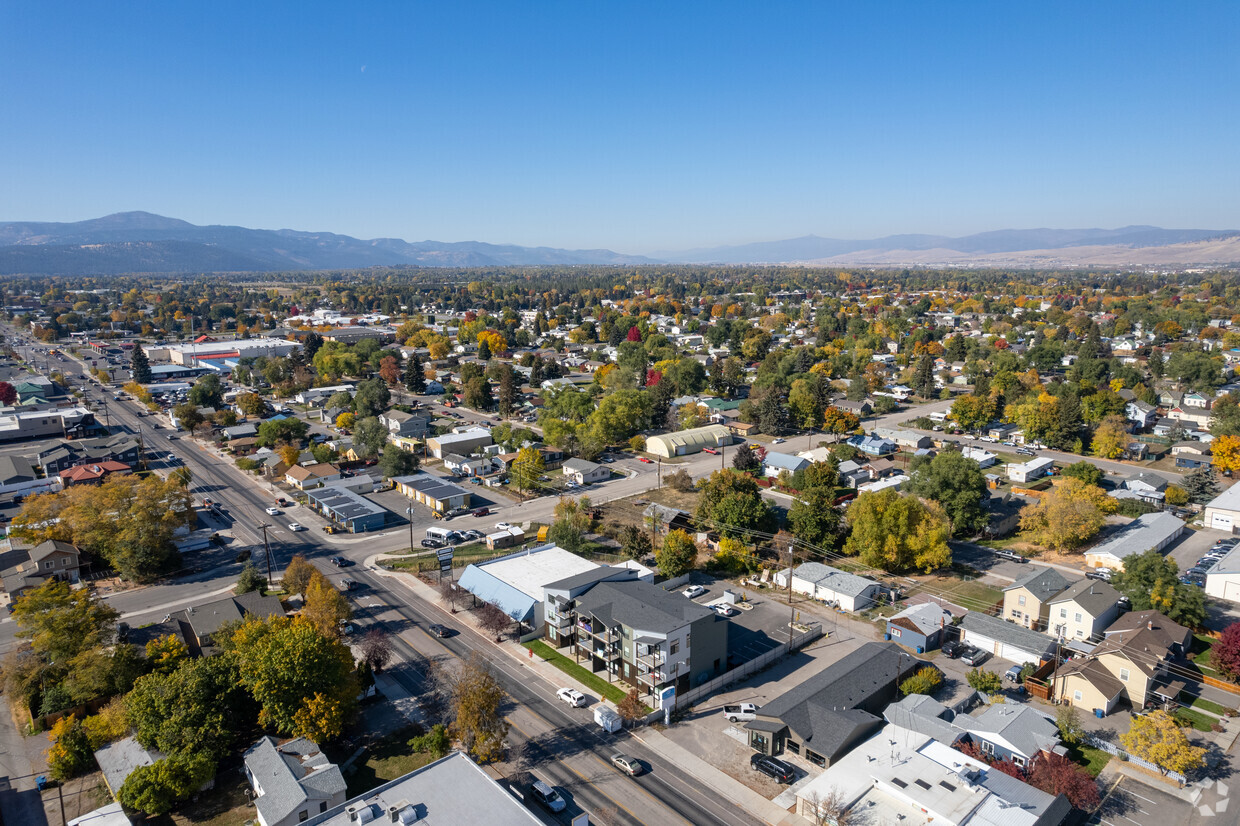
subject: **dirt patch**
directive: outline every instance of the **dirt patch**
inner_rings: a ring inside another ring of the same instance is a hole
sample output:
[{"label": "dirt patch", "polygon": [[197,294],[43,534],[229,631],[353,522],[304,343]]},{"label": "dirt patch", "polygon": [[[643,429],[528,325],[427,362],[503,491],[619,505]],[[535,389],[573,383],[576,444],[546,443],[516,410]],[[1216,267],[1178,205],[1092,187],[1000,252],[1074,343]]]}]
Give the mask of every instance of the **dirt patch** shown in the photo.
[{"label": "dirt patch", "polygon": [[643,511],[649,503],[655,503],[685,511],[691,515],[696,510],[699,495],[696,491],[684,492],[675,490],[669,487],[664,487],[659,489],[648,491],[608,502],[600,506],[604,512],[601,522],[605,525],[631,525],[645,529],[649,526],[644,523]]}]

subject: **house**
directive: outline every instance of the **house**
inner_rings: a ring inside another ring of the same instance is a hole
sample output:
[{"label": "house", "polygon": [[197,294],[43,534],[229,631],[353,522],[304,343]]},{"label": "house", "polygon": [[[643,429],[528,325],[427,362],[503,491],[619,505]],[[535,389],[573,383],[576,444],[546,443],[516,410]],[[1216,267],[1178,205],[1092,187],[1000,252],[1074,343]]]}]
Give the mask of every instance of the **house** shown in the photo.
[{"label": "house", "polygon": [[889,722],[935,738],[942,743],[953,746],[961,742],[971,743],[993,760],[1009,760],[1024,768],[1041,753],[1053,753],[1060,744],[1058,728],[1053,720],[1033,707],[1011,704],[988,704],[980,714],[970,715],[956,712],[927,696],[911,694],[886,709],[883,716]]},{"label": "house", "polygon": [[303,491],[318,487],[341,479],[339,469],[328,463],[318,463],[310,465],[297,465],[287,470],[284,478],[286,483]]},{"label": "house", "polygon": [[911,451],[919,449],[933,447],[933,441],[930,436],[908,430],[880,427],[874,429],[874,435],[895,442],[900,448]]},{"label": "house", "polygon": [[646,452],[652,455],[667,458],[678,456],[696,454],[708,447],[715,448],[731,445],[733,437],[728,427],[713,424],[677,432],[649,437],[646,443]]},{"label": "house", "polygon": [[757,425],[752,423],[741,422],[735,419],[729,418],[735,411],[723,411],[720,415],[727,419],[726,426],[729,432],[733,435],[742,439],[748,438],[759,430]]},{"label": "house", "polygon": [[960,451],[963,456],[974,461],[983,469],[993,466],[997,461],[997,456],[983,448],[971,446],[966,446]]},{"label": "house", "polygon": [[174,617],[180,621],[185,641],[198,648],[198,653],[205,653],[214,643],[211,636],[227,624],[250,617],[262,618],[284,616],[284,611],[278,597],[255,591],[240,595],[231,595],[173,613]]},{"label": "house", "polygon": [[224,428],[221,432],[224,438],[229,441],[247,438],[253,438],[257,436],[257,429],[255,425],[246,423],[230,427]]},{"label": "house", "polygon": [[1181,659],[1191,643],[1191,631],[1171,621],[1155,610],[1127,613],[1104,630],[1103,639],[1087,657],[1071,660],[1059,667],[1053,675],[1053,697],[1079,706],[1111,712],[1119,699],[1126,700],[1134,710],[1143,708],[1147,700],[1169,694],[1173,699],[1185,685],[1173,679],[1177,672],[1171,670],[1177,660]]},{"label": "house", "polygon": [[1230,533],[1240,526],[1240,485],[1233,485],[1208,503],[1204,511],[1203,524],[1207,527],[1218,530],[1222,530]]},{"label": "house", "polygon": [[1125,418],[1139,429],[1145,429],[1151,426],[1157,420],[1157,412],[1154,406],[1139,400],[1132,400],[1127,402],[1125,409]]},{"label": "house", "polygon": [[144,749],[133,735],[103,746],[94,752],[94,756],[103,777],[104,783],[115,800],[127,777],[137,768],[151,765],[166,756],[160,751]]},{"label": "house", "polygon": [[133,472],[127,464],[111,460],[106,460],[101,462],[79,465],[62,470],[58,475],[61,482],[66,487],[77,484],[101,484],[109,475],[125,475]]},{"label": "house", "polygon": [[50,580],[57,580],[72,583],[79,583],[81,559],[79,550],[71,544],[57,540],[48,540],[28,548],[16,540],[10,540],[10,546],[17,544],[13,549],[0,554],[0,576],[3,582],[3,593],[0,597],[0,604],[9,604]]},{"label": "house", "polygon": [[989,437],[1000,441],[1009,440],[1016,434],[1018,427],[1016,424],[1003,422],[995,422],[987,426],[985,430],[985,435]]},{"label": "house", "polygon": [[468,476],[475,476],[484,475],[492,471],[493,464],[490,456],[474,457],[467,457],[456,454],[449,454],[444,457],[443,462],[444,468],[450,471],[455,475]]},{"label": "house", "polygon": [[574,458],[563,462],[563,474],[580,485],[586,485],[607,480],[611,475],[610,470],[603,465],[582,459]]},{"label": "house", "polygon": [[1102,633],[1119,615],[1121,594],[1108,583],[1085,578],[1066,588],[1049,601],[1049,618],[1046,633],[1061,640],[1081,640],[1090,641],[1101,637]]},{"label": "house", "polygon": [[868,481],[872,478],[872,470],[867,466],[852,460],[839,463],[838,470],[839,479],[842,485],[855,488]]},{"label": "house", "polygon": [[1037,566],[1027,574],[1003,589],[1004,600],[1002,618],[1038,632],[1046,628],[1049,615],[1049,604],[1054,597],[1069,587],[1071,583],[1058,570],[1048,567]]},{"label": "house", "polygon": [[873,409],[868,401],[837,400],[831,403],[832,406],[842,411],[852,413],[860,418],[868,417],[873,413]]},{"label": "house", "polygon": [[422,440],[428,432],[434,417],[428,413],[422,412],[409,412],[393,409],[381,413],[378,418],[380,422],[388,431],[387,441],[402,446],[406,446],[412,442]]},{"label": "house", "polygon": [[1085,551],[1086,566],[1095,568],[1104,567],[1114,570],[1122,569],[1126,558],[1153,550],[1161,551],[1181,536],[1186,529],[1185,522],[1166,511],[1145,514],[1114,531],[1104,541]]},{"label": "house", "polygon": [[472,494],[465,488],[447,479],[424,472],[420,472],[405,476],[395,477],[391,480],[395,486],[403,495],[424,505],[436,513],[443,514],[456,509],[469,507]]},{"label": "house", "polygon": [[927,602],[910,606],[888,619],[886,633],[891,640],[921,653],[939,648],[947,626],[952,625],[952,614],[934,603]]},{"label": "house", "polygon": [[53,447],[44,450],[37,454],[35,461],[46,476],[52,476],[69,467],[79,464],[115,461],[122,463],[132,468],[136,466],[140,458],[141,451],[138,439],[128,434],[122,433],[114,436],[92,439],[65,440]]},{"label": "house", "polygon": [[811,461],[804,458],[785,453],[771,451],[767,452],[763,460],[763,476],[768,477],[778,477],[782,472],[795,473],[809,466]]},{"label": "house", "polygon": [[10,455],[0,455],[0,493],[20,493],[53,490],[58,486],[55,478],[40,480],[29,460],[22,456]]},{"label": "house", "polygon": [[604,672],[610,680],[617,677],[652,698],[659,697],[665,688],[672,687],[680,694],[725,671],[727,666],[728,621],[718,616],[709,608],[694,602],[680,593],[634,579],[609,580],[599,582],[575,598],[570,606],[561,606],[560,614],[567,610],[575,631],[574,657],[594,673]]},{"label": "house", "polygon": [[[380,530],[384,527],[388,511],[384,508],[342,483],[338,483],[307,491],[307,504],[334,524],[352,533],[361,533]],[[373,480],[367,480],[365,484],[367,488],[373,488]]]},{"label": "house", "polygon": [[300,404],[309,405],[319,404],[339,392],[353,392],[355,388],[350,384],[309,388],[295,395],[295,401]]},{"label": "house", "polygon": [[1175,459],[1176,468],[1190,470],[1212,464],[1210,444],[1194,440],[1188,440],[1175,443],[1171,448],[1170,453]]},{"label": "house", "polygon": [[133,826],[133,823],[125,813],[122,805],[118,802],[114,802],[68,820],[67,826]]},{"label": "house", "polygon": [[304,826],[357,826],[368,823],[401,824],[459,824],[463,826],[538,826],[543,823],[527,806],[462,752],[452,752],[447,756],[396,779],[384,783],[322,814],[310,815]]},{"label": "house", "polygon": [[941,826],[1059,826],[1073,810],[1065,795],[1050,795],[985,763],[966,756],[930,735],[889,723],[857,745],[849,760],[841,761],[796,790],[796,812],[810,822],[834,822],[821,807],[829,797],[848,813],[848,821],[868,824],[931,823]]},{"label": "house", "polygon": [[854,436],[848,439],[847,443],[855,447],[863,453],[873,456],[885,456],[897,453],[898,447],[895,442],[872,435]]},{"label": "house", "polygon": [[[793,569],[791,580],[791,591],[809,596],[813,599],[836,605],[843,610],[853,612],[866,609],[884,589],[881,583],[816,562],[805,562]],[[774,583],[781,588],[788,588],[788,568],[774,574]]]},{"label": "house", "polygon": [[480,427],[468,427],[457,432],[428,438],[426,442],[427,450],[433,457],[441,459],[446,455],[453,454],[468,455],[478,448],[493,444],[490,428]]},{"label": "house", "polygon": [[1136,498],[1148,503],[1161,506],[1165,498],[1165,491],[1168,484],[1166,478],[1159,475],[1143,471],[1139,471],[1123,479],[1118,487],[1120,491],[1126,491],[1131,493],[1130,497],[1119,497],[1123,498]]},{"label": "house", "polygon": [[970,611],[964,618],[960,626],[963,641],[993,656],[1022,665],[1026,663],[1039,664],[1054,651],[1055,641],[1046,635],[1014,624],[978,611]]},{"label": "house", "polygon": [[1211,568],[1206,572],[1204,589],[1207,596],[1215,597],[1235,602],[1240,602],[1240,544],[1229,551]]},{"label": "house", "polygon": [[683,530],[689,533],[695,529],[692,515],[685,511],[665,506],[655,503],[650,503],[643,511],[644,523],[648,525],[652,524],[658,531],[664,534],[672,530]]},{"label": "house", "polygon": [[909,654],[894,644],[883,642],[868,642],[816,674],[807,678],[757,710],[754,719],[745,725],[751,748],[766,755],[780,755],[786,751],[799,756],[816,766],[832,766],[855,746],[882,728],[881,712],[894,697],[898,684],[920,668],[934,666]]},{"label": "house", "polygon": [[1052,475],[1054,468],[1053,459],[1040,457],[1024,463],[1015,463],[1006,465],[1006,472],[1009,479],[1014,482],[1024,484]]},{"label": "house", "polygon": [[983,531],[988,537],[999,538],[1007,536],[1015,532],[1019,527],[1021,511],[1028,501],[1009,492],[989,496],[986,502],[987,516],[987,524]]},{"label": "house", "polygon": [[330,761],[317,745],[302,736],[279,744],[272,736],[263,736],[244,753],[243,760],[246,777],[254,793],[253,803],[260,826],[293,826],[307,821],[310,816],[324,813],[343,804],[346,798],[346,785],[339,767]]}]

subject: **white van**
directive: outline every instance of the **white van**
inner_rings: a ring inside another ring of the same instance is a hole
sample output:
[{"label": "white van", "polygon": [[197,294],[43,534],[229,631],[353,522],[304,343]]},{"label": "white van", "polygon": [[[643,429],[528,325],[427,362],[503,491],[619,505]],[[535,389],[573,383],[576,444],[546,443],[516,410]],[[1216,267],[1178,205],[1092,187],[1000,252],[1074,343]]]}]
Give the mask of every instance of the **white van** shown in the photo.
[{"label": "white van", "polygon": [[751,721],[755,719],[758,706],[752,703],[740,703],[738,704],[728,704],[723,707],[723,716],[730,722],[735,723],[741,721]]},{"label": "white van", "polygon": [[456,533],[456,531],[444,528],[436,527],[431,527],[426,529],[425,536],[429,539],[433,539],[446,545],[451,544],[450,537]]}]

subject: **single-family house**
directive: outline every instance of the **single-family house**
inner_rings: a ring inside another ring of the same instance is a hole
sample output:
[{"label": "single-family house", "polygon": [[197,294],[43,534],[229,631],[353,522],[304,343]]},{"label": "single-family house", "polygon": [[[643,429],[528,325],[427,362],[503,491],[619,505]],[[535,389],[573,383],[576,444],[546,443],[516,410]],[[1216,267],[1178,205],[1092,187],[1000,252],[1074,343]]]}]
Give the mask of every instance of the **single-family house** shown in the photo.
[{"label": "single-family house", "polygon": [[952,624],[952,615],[937,604],[927,602],[909,606],[887,620],[886,635],[893,641],[922,653],[936,649],[941,645],[947,627]]},{"label": "single-family house", "polygon": [[771,451],[766,454],[763,460],[763,474],[767,477],[777,477],[783,472],[794,473],[804,469],[810,465],[810,461],[804,458],[785,453]]},{"label": "single-family house", "polygon": [[610,470],[604,465],[577,458],[573,458],[564,462],[562,467],[564,475],[580,485],[586,485],[604,481],[610,478]]},{"label": "single-family house", "polygon": [[81,554],[74,545],[58,540],[47,540],[31,547],[17,540],[10,540],[11,550],[0,553],[0,577],[3,583],[3,593],[0,597],[0,604],[9,604],[52,579],[76,584],[80,579]]},{"label": "single-family house", "polygon": [[864,435],[860,436],[854,436],[848,439],[848,444],[852,445],[863,453],[872,456],[888,456],[897,452],[898,446],[893,441],[872,435]]},{"label": "single-family house", "polygon": [[261,619],[284,616],[284,610],[278,597],[253,591],[239,595],[231,595],[175,612],[173,616],[181,623],[182,637],[190,644],[192,653],[203,653],[214,644],[212,636],[225,625],[251,616]]},{"label": "single-family house", "polygon": [[871,415],[874,410],[868,400],[856,401],[843,399],[832,402],[831,406],[835,407],[840,410],[851,413],[861,418]]},{"label": "single-family house", "polygon": [[[858,611],[866,609],[884,589],[881,583],[816,562],[805,562],[793,569],[791,577],[791,590],[840,608],[846,611]],[[774,574],[775,585],[782,588],[788,587],[788,568]]]},{"label": "single-family house", "polygon": [[1121,594],[1108,583],[1085,578],[1068,587],[1052,598],[1049,603],[1049,618],[1045,633],[1062,640],[1079,640],[1090,641],[1101,637],[1103,631],[1119,616]]},{"label": "single-family house", "polygon": [[976,462],[981,469],[989,468],[997,463],[997,456],[984,448],[972,446],[966,446],[960,451],[963,456]]},{"label": "single-family house", "polygon": [[254,793],[253,803],[260,826],[293,826],[343,804],[346,798],[346,785],[339,767],[330,761],[317,745],[302,736],[279,744],[272,736],[263,736],[243,754],[244,771]]},{"label": "single-family house", "polygon": [[1014,482],[1024,484],[1035,481],[1052,474],[1054,469],[1054,463],[1052,459],[1047,457],[1038,457],[1024,463],[1014,463],[1006,465],[1006,471],[1009,479]]},{"label": "single-family house", "polygon": [[1126,419],[1139,429],[1143,430],[1151,426],[1157,419],[1157,412],[1154,406],[1139,400],[1132,400],[1125,405],[1125,413]]},{"label": "single-family house", "polygon": [[1053,698],[1086,708],[1112,711],[1118,699],[1127,700],[1133,709],[1142,709],[1147,700],[1160,696],[1173,698],[1185,687],[1170,669],[1186,652],[1191,642],[1191,631],[1171,621],[1157,611],[1141,611],[1123,615],[1104,631],[1103,640],[1085,658],[1077,658],[1061,665],[1053,675]]},{"label": "single-family house", "polygon": [[1070,581],[1055,568],[1036,566],[1033,570],[1003,589],[1004,600],[1002,618],[1036,631],[1047,628],[1050,601],[1071,585]]},{"label": "single-family house", "polygon": [[1211,465],[1212,461],[1210,444],[1194,440],[1175,442],[1170,451],[1175,460],[1176,467],[1180,469],[1189,470]]},{"label": "single-family house", "polygon": [[475,476],[484,475],[491,472],[493,465],[492,458],[488,456],[475,457],[471,456],[463,456],[456,454],[448,454],[443,457],[443,465],[445,469],[451,471],[454,475],[467,476]]},{"label": "single-family house", "polygon": [[930,436],[909,430],[879,427],[874,429],[874,435],[895,442],[899,448],[911,451],[923,448],[929,448],[934,444]]},{"label": "single-family house", "polygon": [[285,474],[286,483],[303,491],[318,487],[331,482],[337,481],[341,478],[339,469],[328,463],[318,463],[310,465],[296,465],[288,469]]}]

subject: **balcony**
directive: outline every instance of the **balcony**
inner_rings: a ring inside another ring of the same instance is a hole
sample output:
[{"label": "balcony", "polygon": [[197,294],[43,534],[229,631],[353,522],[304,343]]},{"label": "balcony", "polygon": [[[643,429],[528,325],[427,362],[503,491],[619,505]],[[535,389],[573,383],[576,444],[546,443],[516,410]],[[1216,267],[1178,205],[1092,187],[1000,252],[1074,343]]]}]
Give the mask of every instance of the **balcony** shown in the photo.
[{"label": "balcony", "polygon": [[587,635],[600,642],[607,644],[619,643],[620,638],[620,634],[604,627],[598,623],[591,623],[590,621],[579,619],[577,623],[577,627],[580,633]]},{"label": "balcony", "polygon": [[572,625],[573,621],[571,616],[565,615],[551,615],[546,618],[546,623],[558,629],[562,629]]},{"label": "balcony", "polygon": [[655,689],[670,681],[673,677],[661,670],[652,670],[644,672],[638,674],[638,681]]},{"label": "balcony", "polygon": [[661,649],[647,649],[647,652],[637,656],[637,663],[649,669],[654,669],[663,665],[666,659],[666,655]]}]

